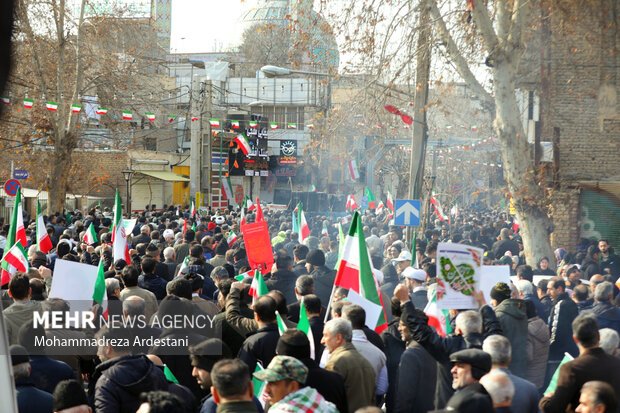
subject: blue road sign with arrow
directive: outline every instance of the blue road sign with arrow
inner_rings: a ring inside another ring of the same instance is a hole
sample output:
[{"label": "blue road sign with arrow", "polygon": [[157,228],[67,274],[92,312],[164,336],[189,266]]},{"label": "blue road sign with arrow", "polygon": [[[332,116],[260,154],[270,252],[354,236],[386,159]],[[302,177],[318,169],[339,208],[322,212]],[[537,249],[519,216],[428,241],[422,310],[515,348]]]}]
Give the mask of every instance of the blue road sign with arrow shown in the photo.
[{"label": "blue road sign with arrow", "polygon": [[419,226],[420,220],[421,200],[395,200],[394,205],[395,210],[394,225],[401,226]]}]

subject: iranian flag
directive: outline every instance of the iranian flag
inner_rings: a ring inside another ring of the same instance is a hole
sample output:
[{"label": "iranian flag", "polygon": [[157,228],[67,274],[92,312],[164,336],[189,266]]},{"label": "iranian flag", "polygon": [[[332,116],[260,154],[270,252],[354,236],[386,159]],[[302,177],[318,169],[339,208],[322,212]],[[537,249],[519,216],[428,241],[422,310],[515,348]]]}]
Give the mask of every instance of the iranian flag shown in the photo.
[{"label": "iranian flag", "polygon": [[313,183],[310,187],[310,192],[317,192],[317,189],[315,185]]},{"label": "iranian flag", "polygon": [[34,100],[32,99],[24,99],[23,102],[24,107],[27,108],[32,108],[34,103]]},{"label": "iranian flag", "polygon": [[234,141],[245,155],[247,155],[249,152],[251,148],[249,143],[245,136],[242,134],[238,134],[234,139]]},{"label": "iranian flag", "polygon": [[269,291],[267,287],[263,277],[260,271],[256,270],[249,290],[249,294],[252,298],[252,304],[254,304],[257,298],[268,293]]},{"label": "iranian flag", "polygon": [[288,123],[287,125],[288,129],[297,129],[297,127],[296,123]]},{"label": "iranian flag", "polygon": [[305,333],[308,338],[310,345],[310,356],[313,360],[315,357],[315,352],[314,339],[304,303],[304,297],[302,296],[300,304],[299,321],[297,327],[297,329]]},{"label": "iranian flag", "polygon": [[428,325],[434,328],[439,336],[445,337],[453,331],[448,320],[449,314],[449,310],[440,310],[437,306],[436,290],[431,299],[426,306],[423,311],[427,315],[428,319]]},{"label": "iranian flag", "polygon": [[518,232],[516,231],[520,228],[520,224],[515,215],[513,218],[513,222],[512,226],[513,232]]},{"label": "iranian flag", "polygon": [[329,234],[328,229],[326,224],[324,223],[322,227],[321,234],[325,236],[329,236]]},{"label": "iranian flag", "polygon": [[52,111],[57,111],[58,105],[58,103],[56,102],[46,102],[46,106],[47,110]]},{"label": "iranian flag", "polygon": [[1,97],[2,103],[5,103],[3,104],[8,105],[10,102],[10,100],[9,96],[3,96]]},{"label": "iranian flag", "polygon": [[191,205],[190,208],[190,216],[191,218],[195,218],[196,212],[194,200],[192,199]]},{"label": "iranian flag", "polygon": [[156,118],[154,113],[147,112],[146,114],[145,112],[145,115],[149,121],[155,121]]},{"label": "iranian flag", "polygon": [[453,216],[458,217],[459,213],[459,210],[457,202],[455,201],[454,205],[451,209],[450,214]]},{"label": "iranian flag", "polygon": [[108,110],[109,109],[100,107],[96,110],[96,114],[101,115],[107,114]]},{"label": "iranian flag", "polygon": [[[28,271],[29,265],[26,251],[19,241],[18,241],[5,253],[2,259],[2,265],[6,264],[14,269],[13,273],[19,271],[24,273]],[[11,278],[5,280],[3,275],[2,283],[9,282]]]},{"label": "iranian flag", "polygon": [[133,116],[131,111],[122,111],[122,119],[125,120],[132,120]]},{"label": "iranian flag", "polygon": [[98,267],[98,273],[94,288],[92,299],[101,306],[104,312],[104,317],[106,317],[107,309],[107,296],[105,282],[105,277],[104,260],[100,260]]},{"label": "iranian flag", "polygon": [[277,122],[270,122],[270,128],[273,130],[280,128],[279,127]]},{"label": "iranian flag", "polygon": [[472,131],[477,131],[478,128],[477,125],[472,125],[471,128]]},{"label": "iranian flag", "polygon": [[394,214],[394,204],[393,197],[390,191],[388,190],[387,194],[387,198],[386,205],[388,209],[390,209]]},{"label": "iranian flag", "polygon": [[248,211],[252,211],[256,210],[256,205],[252,202],[250,198],[246,196],[244,202],[244,207],[248,209]]},{"label": "iranian flag", "polygon": [[190,256],[188,254],[184,260],[179,268],[178,274],[181,274],[183,269],[187,268],[189,265]]},{"label": "iranian flag", "polygon": [[348,162],[349,172],[350,170],[350,175],[352,180],[356,180],[359,179],[359,173],[356,160],[352,160]]},{"label": "iranian flag", "polygon": [[123,224],[121,199],[117,188],[116,190],[114,212],[114,218],[112,230],[113,256],[114,261],[119,259],[123,259],[127,262],[128,266],[131,262],[129,254],[129,249],[127,239],[127,235]]},{"label": "iranian flag", "polygon": [[172,123],[176,118],[176,115],[168,115],[168,123]]},{"label": "iranian flag", "polygon": [[250,121],[249,124],[250,128],[257,128],[258,126],[258,122],[254,121]]},{"label": "iranian flag", "polygon": [[239,129],[240,127],[240,122],[237,120],[232,120],[231,123],[232,128],[235,129]]},{"label": "iranian flag", "polygon": [[92,245],[98,241],[97,235],[94,227],[94,223],[91,223],[87,229],[85,234],[84,237],[84,242],[88,244],[88,245]]},{"label": "iranian flag", "polygon": [[222,188],[225,196],[227,200],[231,200],[235,198],[234,197],[232,187],[230,180],[230,177],[227,177],[222,180]]},{"label": "iranian flag", "polygon": [[233,244],[237,240],[237,236],[235,232],[231,230],[229,234],[227,236],[227,242],[229,246]]},{"label": "iranian flag", "polygon": [[311,123],[306,125],[308,129],[314,129],[314,125]]},{"label": "iranian flag", "polygon": [[242,206],[241,210],[240,223],[241,230],[242,228],[243,230],[243,226],[246,224],[245,219],[245,210]]},{"label": "iranian flag", "polygon": [[81,105],[73,104],[72,103],[71,108],[72,113],[78,113],[80,112],[82,107]]},{"label": "iranian flag", "polygon": [[304,214],[303,209],[301,209],[299,215],[299,243],[303,243],[304,240],[310,236],[310,230]]},{"label": "iranian flag", "polygon": [[383,211],[385,207],[385,203],[384,205],[383,201],[380,201],[378,205],[377,204],[376,213],[378,215],[380,215]]},{"label": "iranian flag", "polygon": [[376,209],[375,201],[375,197],[368,187],[366,187],[365,192],[366,198],[367,196],[368,208],[371,209]]},{"label": "iranian flag", "polygon": [[[6,246],[10,246],[18,243],[25,249],[27,246],[27,239],[25,229],[23,222],[21,195],[21,188],[18,189],[15,200],[11,222],[8,233],[6,237]],[[9,282],[11,277],[17,269],[3,259],[9,253],[6,249],[0,266],[2,269],[0,281],[0,285],[3,285]]]},{"label": "iranian flag", "polygon": [[276,317],[277,325],[280,336],[287,330],[287,328],[278,310],[276,310]]},{"label": "iranian flag", "polygon": [[356,202],[354,195],[351,194],[347,196],[346,210],[350,210],[352,211],[358,208],[359,207],[357,203]]},{"label": "iranian flag", "polygon": [[37,242],[38,250],[46,254],[50,250],[54,247],[53,246],[45,225],[44,222],[39,201],[37,199],[37,213],[36,230]]},{"label": "iranian flag", "polygon": [[215,127],[219,128],[220,127],[220,123],[219,119],[211,118],[213,119],[209,119],[209,122],[211,127]]},{"label": "iranian flag", "polygon": [[434,196],[432,196],[431,199],[431,203],[434,209],[435,214],[436,214],[440,221],[444,221],[448,219],[446,217],[444,214],[443,209],[441,205],[439,200]]},{"label": "iranian flag", "polygon": [[388,328],[382,301],[370,261],[370,257],[366,245],[362,225],[361,217],[358,212],[355,212],[350,228],[345,241],[340,264],[333,287],[341,287],[349,290],[347,299],[351,302],[362,306],[366,313],[366,324],[379,333]]},{"label": "iranian flag", "polygon": [[[263,408],[265,407],[270,398],[266,391],[266,385],[267,383],[258,379],[252,374],[252,379],[254,391],[254,395],[259,401]],[[264,369],[259,361],[256,366],[254,373],[262,372]]]}]

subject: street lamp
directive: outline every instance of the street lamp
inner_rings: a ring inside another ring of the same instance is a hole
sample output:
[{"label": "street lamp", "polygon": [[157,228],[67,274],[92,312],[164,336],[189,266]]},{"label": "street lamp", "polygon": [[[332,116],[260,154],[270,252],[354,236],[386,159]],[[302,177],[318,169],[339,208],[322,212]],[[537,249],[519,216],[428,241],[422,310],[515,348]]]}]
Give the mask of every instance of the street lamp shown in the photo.
[{"label": "street lamp", "polygon": [[129,183],[134,173],[134,171],[130,169],[124,169],[126,170],[122,170],[122,173],[126,182],[126,211],[128,218],[131,214],[130,199],[130,185]]}]

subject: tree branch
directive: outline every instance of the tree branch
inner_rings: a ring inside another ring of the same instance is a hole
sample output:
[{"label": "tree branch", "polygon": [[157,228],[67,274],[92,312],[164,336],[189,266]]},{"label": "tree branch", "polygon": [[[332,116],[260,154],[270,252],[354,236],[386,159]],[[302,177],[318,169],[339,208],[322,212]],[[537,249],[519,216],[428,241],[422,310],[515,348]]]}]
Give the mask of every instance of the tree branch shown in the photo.
[{"label": "tree branch", "polygon": [[427,0],[429,5],[431,16],[440,38],[445,45],[447,51],[454,63],[457,71],[463,79],[481,99],[491,104],[494,104],[494,100],[488,92],[483,87],[471,71],[468,64],[462,55],[450,33],[442,16],[437,5],[436,0]]},{"label": "tree branch", "polygon": [[[486,4],[481,0],[472,0],[473,4],[472,10],[472,14],[475,20],[490,53],[496,52],[499,42],[499,41],[494,29]],[[506,0],[499,0],[501,2]]]}]

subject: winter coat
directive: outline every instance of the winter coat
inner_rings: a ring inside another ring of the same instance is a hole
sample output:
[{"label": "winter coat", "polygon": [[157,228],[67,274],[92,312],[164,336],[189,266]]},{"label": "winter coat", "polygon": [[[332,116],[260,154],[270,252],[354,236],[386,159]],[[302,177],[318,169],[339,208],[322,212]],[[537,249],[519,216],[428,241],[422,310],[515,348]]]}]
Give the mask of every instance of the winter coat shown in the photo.
[{"label": "winter coat", "polygon": [[52,393],[59,382],[63,380],[75,379],[75,376],[71,367],[67,363],[52,359],[44,355],[34,355],[30,354],[30,360],[31,370],[30,375],[30,379],[36,387],[46,392]]},{"label": "winter coat", "polygon": [[600,274],[600,269],[598,263],[590,259],[585,259],[587,260],[582,263],[581,269],[582,275],[583,273],[583,278],[589,280],[592,276],[596,274]]},{"label": "winter coat", "polygon": [[437,375],[437,363],[429,353],[420,345],[414,341],[411,341],[402,355],[400,361],[396,388],[396,403],[394,413],[424,413],[434,409],[434,395],[436,387]]},{"label": "winter coat", "polygon": [[167,281],[159,277],[154,274],[141,274],[138,279],[138,286],[152,292],[158,300],[162,300],[167,295],[166,290]]},{"label": "winter coat", "polygon": [[308,274],[308,272],[305,266],[306,262],[305,260],[300,260],[302,261],[298,261],[293,267],[293,272],[294,272],[299,276],[303,275]]},{"label": "winter coat", "polygon": [[255,370],[257,362],[260,361],[263,367],[267,367],[276,354],[276,347],[280,336],[277,325],[275,322],[259,329],[245,340],[240,351],[239,352],[238,357],[247,364],[251,372]]},{"label": "winter coat", "polygon": [[270,291],[273,290],[278,290],[283,293],[287,304],[294,303],[297,299],[295,293],[295,286],[296,280],[298,276],[292,271],[284,269],[276,271],[266,283],[266,284]]},{"label": "winter coat", "polygon": [[162,370],[158,368],[144,355],[127,355],[102,362],[96,367],[89,383],[89,389],[88,393],[89,403],[97,413],[133,413],[140,407],[140,393],[157,390],[168,391],[169,384]]},{"label": "winter coat", "polygon": [[578,314],[578,307],[565,291],[553,301],[553,306],[551,310],[549,318],[550,338],[550,343],[549,360],[554,361],[559,361],[563,359],[565,351],[575,357],[578,355],[578,350],[576,345],[573,340],[572,331],[572,323]]},{"label": "winter coat", "polygon": [[380,334],[385,347],[386,361],[386,365],[388,372],[388,392],[386,396],[386,411],[392,412],[395,406],[397,394],[396,395],[400,361],[402,355],[406,348],[406,343],[402,340],[398,327],[400,322],[400,318],[397,318],[389,323],[387,329]]},{"label": "winter coat", "polygon": [[544,382],[549,354],[549,345],[550,333],[547,325],[540,317],[536,316],[528,320],[527,356],[527,370],[526,379],[534,384],[538,388],[542,387]]},{"label": "winter coat", "polygon": [[614,329],[620,335],[620,309],[616,307],[613,303],[609,302],[599,302],[593,307],[592,312],[596,315],[599,325],[599,329],[608,328]]},{"label": "winter coat", "polygon": [[328,401],[334,404],[340,412],[348,412],[348,406],[343,378],[339,374],[319,367],[319,365],[313,360],[308,358],[301,360],[308,369],[307,379],[305,385],[315,389]]},{"label": "winter coat", "polygon": [[37,388],[28,377],[23,377],[15,379],[16,396],[19,413],[53,413],[53,399],[51,394]]},{"label": "winter coat", "polygon": [[524,301],[517,299],[505,299],[496,307],[495,312],[500,323],[505,336],[510,341],[512,350],[512,356],[509,368],[513,374],[523,378],[527,377],[527,347],[528,321]]},{"label": "winter coat", "polygon": [[319,267],[315,267],[310,275],[311,275],[314,280],[315,286],[315,295],[317,295],[321,301],[321,303],[329,303],[329,301],[334,284],[336,272],[324,266]]},{"label": "winter coat", "polygon": [[24,325],[32,323],[34,312],[41,312],[41,302],[28,300],[30,301],[16,302],[3,311],[9,345],[19,344],[18,337],[19,329]]},{"label": "winter coat", "polygon": [[492,247],[492,251],[495,257],[495,259],[499,259],[503,257],[506,251],[511,251],[513,256],[519,256],[519,247],[517,243],[513,240],[509,239],[502,239],[494,243]]},{"label": "winter coat", "polygon": [[440,337],[433,328],[428,325],[428,317],[421,311],[415,311],[413,304],[409,301],[401,305],[402,315],[401,319],[407,326],[412,333],[414,339],[430,353],[439,364],[435,405],[439,409],[443,408],[454,392],[452,388],[452,376],[450,372],[452,366],[449,360],[450,354],[464,349],[473,348],[481,349],[484,338],[494,334],[502,334],[502,328],[492,308],[486,305],[479,309],[483,322],[483,334],[477,333],[471,333],[466,336],[458,335],[451,335],[447,337]]},{"label": "winter coat", "polygon": [[548,318],[548,309],[539,299],[535,294],[529,295],[531,294],[527,294],[523,296],[523,300],[527,300],[531,301],[534,305],[536,309],[537,315],[543,320],[547,320]]}]

